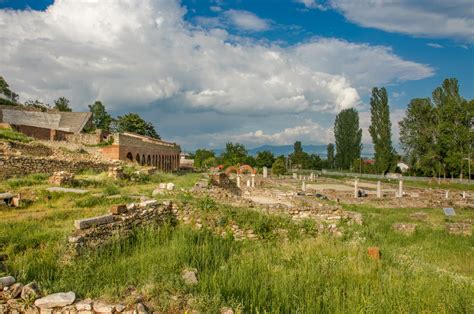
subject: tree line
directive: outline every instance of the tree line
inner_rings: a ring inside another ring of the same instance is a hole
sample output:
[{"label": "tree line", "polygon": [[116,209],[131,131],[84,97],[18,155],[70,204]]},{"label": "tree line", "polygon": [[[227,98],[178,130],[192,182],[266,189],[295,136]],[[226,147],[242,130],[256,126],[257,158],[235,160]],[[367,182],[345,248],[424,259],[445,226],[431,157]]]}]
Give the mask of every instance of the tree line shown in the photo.
[{"label": "tree line", "polygon": [[[96,129],[100,129],[112,132],[133,132],[142,135],[148,136],[153,138],[160,139],[160,135],[156,131],[154,125],[150,122],[145,121],[138,113],[130,113],[114,118],[108,113],[104,104],[100,101],[96,101],[92,104],[88,105],[89,111],[93,114],[92,123],[92,128],[85,131],[93,131]],[[18,95],[12,91],[4,78],[0,75],[0,95],[4,95],[0,99],[0,105],[16,106],[20,106],[25,108],[29,108],[43,112],[59,111],[60,112],[72,112],[70,101],[64,97],[60,97],[54,101],[52,105],[44,103],[38,100],[28,100],[23,104],[19,103]]]},{"label": "tree line", "polygon": [[359,117],[356,109],[347,109],[340,112],[336,117],[334,128],[335,144],[328,144],[328,164],[330,168],[384,174],[391,171],[396,171],[397,162],[403,160],[410,165],[410,174],[415,175],[446,177],[465,177],[468,173],[468,163],[472,160],[474,136],[473,128],[474,122],[474,100],[466,100],[460,94],[458,80],[451,78],[443,81],[442,85],[434,90],[431,98],[420,98],[412,99],[408,105],[404,119],[399,122],[400,130],[400,142],[404,153],[403,156],[398,155],[392,144],[390,113],[386,88],[373,88],[370,100],[371,123],[369,130],[375,153],[375,161],[374,165],[363,162],[361,158],[362,144],[362,131],[359,126]]}]

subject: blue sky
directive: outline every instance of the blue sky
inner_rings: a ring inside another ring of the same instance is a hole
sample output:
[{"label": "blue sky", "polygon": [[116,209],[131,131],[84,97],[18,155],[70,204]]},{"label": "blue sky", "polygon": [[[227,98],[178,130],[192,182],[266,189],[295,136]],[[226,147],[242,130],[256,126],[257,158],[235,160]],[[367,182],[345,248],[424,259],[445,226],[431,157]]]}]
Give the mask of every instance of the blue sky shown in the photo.
[{"label": "blue sky", "polygon": [[[397,125],[410,99],[428,96],[447,77],[458,77],[463,97],[474,98],[474,4],[470,1],[388,1],[310,0],[269,1],[191,0],[182,1],[168,0],[121,1],[113,4],[97,1],[80,2],[72,0],[52,1],[0,0],[0,44],[7,51],[0,56],[0,72],[23,100],[34,99],[50,102],[61,96],[70,98],[75,110],[87,110],[87,104],[100,98],[114,115],[137,111],[156,125],[159,133],[166,139],[180,143],[186,149],[222,147],[226,141],[239,141],[251,147],[267,144],[290,144],[297,139],[309,144],[327,143],[333,140],[332,130],[335,114],[342,109],[354,107],[360,111],[362,125],[365,130],[369,124],[368,105],[371,86],[386,86],[389,91],[395,143],[399,137]],[[370,139],[365,131],[363,142],[369,143]]]}]

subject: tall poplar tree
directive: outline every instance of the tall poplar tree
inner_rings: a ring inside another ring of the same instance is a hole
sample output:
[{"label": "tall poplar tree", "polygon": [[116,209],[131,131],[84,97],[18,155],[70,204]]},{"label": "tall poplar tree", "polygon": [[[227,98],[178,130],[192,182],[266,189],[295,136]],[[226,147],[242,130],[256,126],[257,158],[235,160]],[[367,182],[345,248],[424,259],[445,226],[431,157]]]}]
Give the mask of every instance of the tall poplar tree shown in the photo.
[{"label": "tall poplar tree", "polygon": [[331,169],[335,168],[334,167],[334,145],[335,144],[331,143],[327,145],[327,159],[328,167]]},{"label": "tall poplar tree", "polygon": [[337,167],[344,169],[349,169],[351,166],[353,161],[360,158],[362,147],[361,141],[362,137],[362,131],[359,127],[359,119],[358,112],[354,109],[347,109],[341,111],[336,117],[334,129],[336,148],[335,162]]},{"label": "tall poplar tree", "polygon": [[374,87],[372,91],[372,95],[370,99],[371,111],[371,123],[369,130],[374,145],[375,155],[375,165],[379,173],[386,173],[393,167],[396,161],[395,158],[395,152],[392,145],[391,134],[391,126],[387,92],[385,88],[378,88]]}]

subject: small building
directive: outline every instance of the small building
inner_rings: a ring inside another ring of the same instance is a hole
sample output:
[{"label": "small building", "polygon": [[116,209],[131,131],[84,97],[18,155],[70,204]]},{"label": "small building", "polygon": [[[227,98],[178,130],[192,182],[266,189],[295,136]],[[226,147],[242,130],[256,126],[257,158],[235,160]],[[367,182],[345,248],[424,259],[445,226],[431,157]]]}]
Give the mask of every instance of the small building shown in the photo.
[{"label": "small building", "polygon": [[92,126],[92,113],[88,112],[45,112],[24,110],[14,106],[0,106],[0,123],[8,124],[15,130],[35,139],[57,141],[66,140],[68,135],[73,135],[80,134],[86,128]]},{"label": "small building", "polygon": [[194,159],[189,159],[190,155],[186,153],[182,152],[180,155],[180,169],[182,170],[186,170],[190,171],[194,170]]},{"label": "small building", "polygon": [[116,133],[112,134],[113,140],[112,144],[101,149],[102,154],[112,160],[120,160],[143,165],[153,166],[163,171],[176,171],[180,169],[180,156],[181,150],[180,146],[176,144],[129,132],[125,132],[123,133]]},{"label": "small building", "polygon": [[407,164],[401,161],[397,163],[397,168],[399,168],[402,173],[403,173],[407,172],[410,168]]}]

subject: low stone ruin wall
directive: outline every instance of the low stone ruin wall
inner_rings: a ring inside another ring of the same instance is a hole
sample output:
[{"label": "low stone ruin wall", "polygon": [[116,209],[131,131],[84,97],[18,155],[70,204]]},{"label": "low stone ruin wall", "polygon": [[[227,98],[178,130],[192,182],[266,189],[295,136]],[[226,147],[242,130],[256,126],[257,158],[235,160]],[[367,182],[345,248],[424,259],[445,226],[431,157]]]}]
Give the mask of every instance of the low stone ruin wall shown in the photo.
[{"label": "low stone ruin wall", "polygon": [[170,201],[161,203],[155,200],[149,200],[137,204],[133,203],[126,205],[116,205],[110,208],[110,213],[102,216],[78,220],[74,223],[75,230],[68,240],[68,255],[79,255],[86,249],[94,249],[109,243],[115,239],[119,238],[121,239],[130,236],[134,228],[141,227],[153,224],[159,224],[165,221],[175,220],[176,214]]},{"label": "low stone ruin wall", "polygon": [[25,156],[16,156],[0,155],[0,178],[4,178],[36,173],[43,173],[52,174],[57,171],[64,171],[75,172],[90,169],[97,171],[105,171],[109,169],[110,163],[105,163],[95,162],[87,160],[62,160],[54,158],[49,158]]}]

